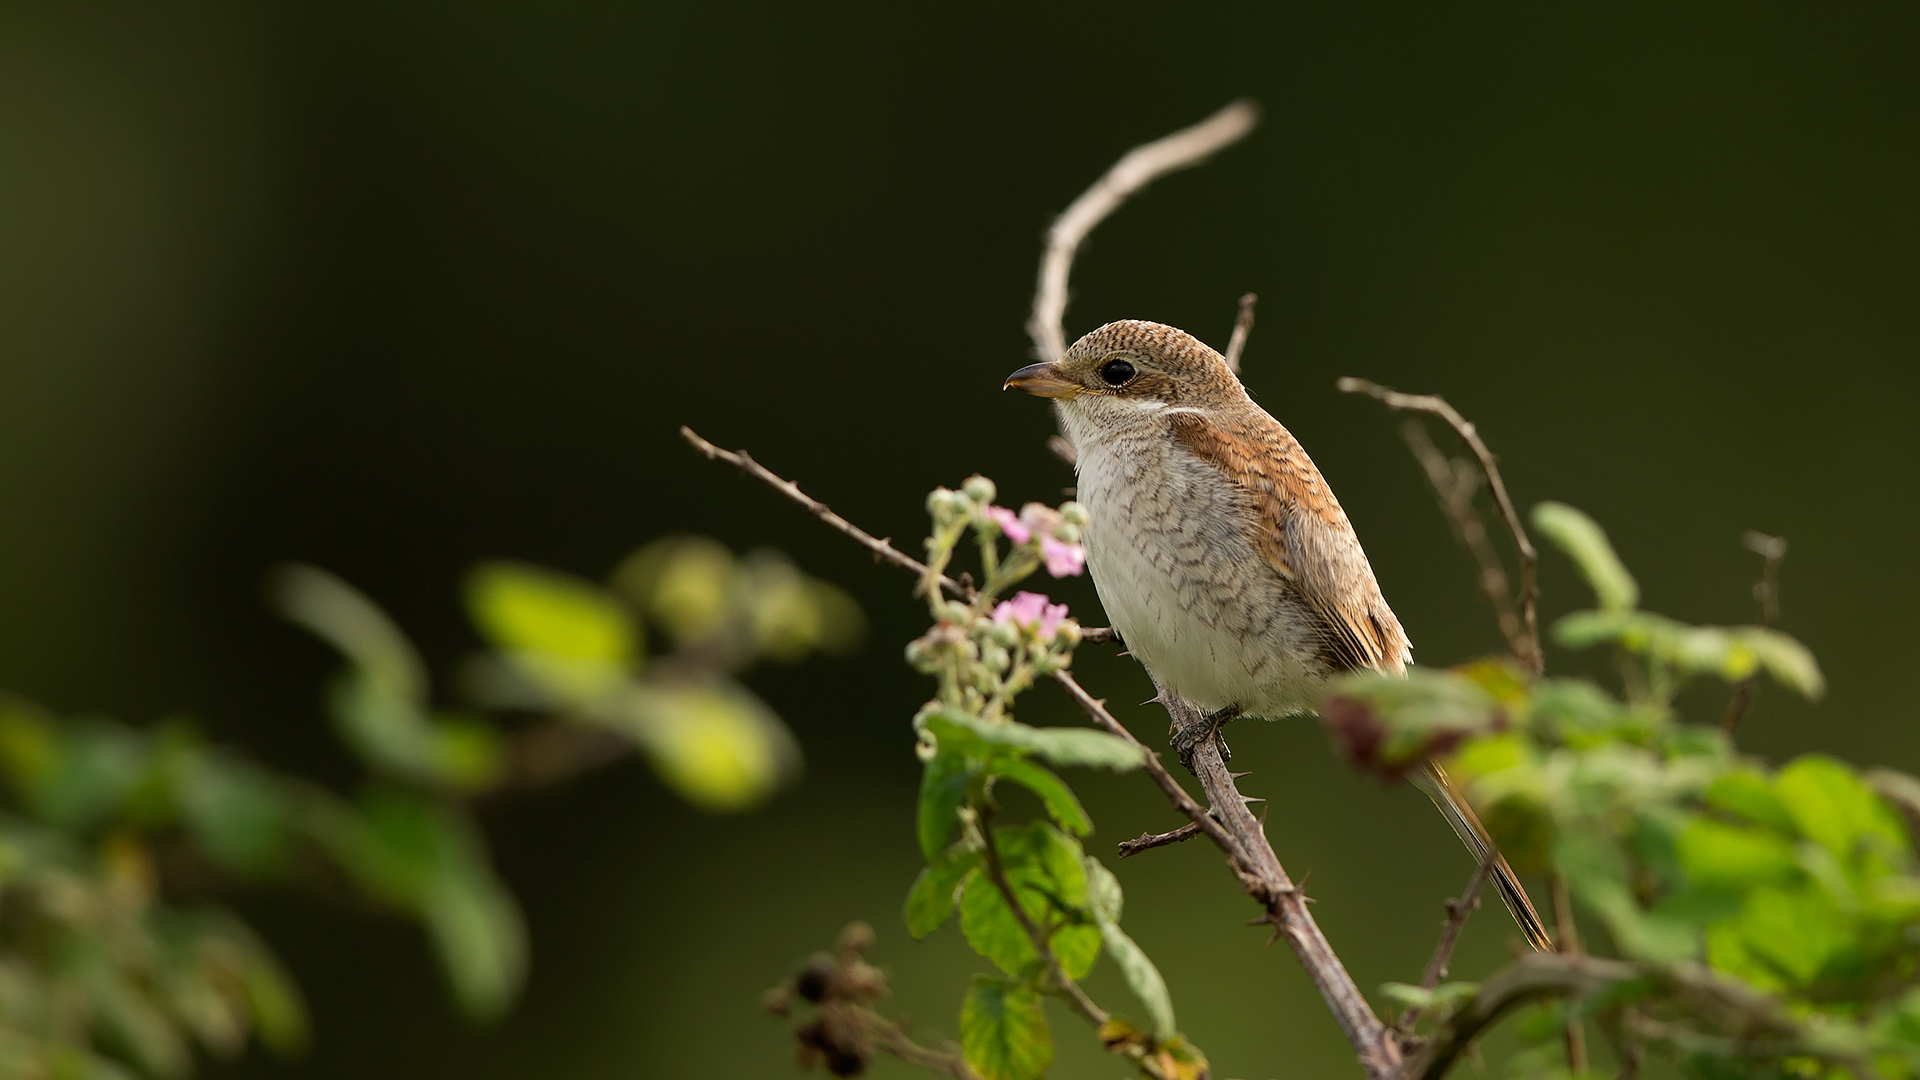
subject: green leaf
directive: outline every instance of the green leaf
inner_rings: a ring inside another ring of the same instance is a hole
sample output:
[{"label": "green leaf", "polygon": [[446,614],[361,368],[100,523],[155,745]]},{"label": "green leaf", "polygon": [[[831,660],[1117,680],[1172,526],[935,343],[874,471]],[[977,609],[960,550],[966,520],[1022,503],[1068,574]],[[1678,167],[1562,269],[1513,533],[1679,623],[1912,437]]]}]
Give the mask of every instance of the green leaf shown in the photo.
[{"label": "green leaf", "polygon": [[1043,767],[1021,758],[1011,758],[994,763],[993,771],[999,776],[1025,787],[1040,797],[1050,817],[1062,827],[1077,836],[1086,836],[1091,830],[1092,824],[1074,793],[1058,776]]},{"label": "green leaf", "polygon": [[1532,519],[1535,528],[1571,558],[1595,593],[1599,607],[1606,611],[1622,611],[1634,608],[1639,600],[1638,585],[1614,551],[1603,530],[1591,517],[1568,505],[1556,502],[1544,502],[1533,508]]},{"label": "green leaf", "polygon": [[278,778],[260,768],[213,754],[202,754],[187,766],[177,790],[181,814],[194,841],[223,868],[244,873],[260,873],[279,867],[290,854],[295,807],[290,792]]},{"label": "green leaf", "polygon": [[1738,921],[1742,941],[1748,951],[1767,960],[1795,982],[1803,985],[1813,980],[1845,942],[1844,917],[1824,891],[1815,886],[1792,889],[1760,888],[1748,894]]},{"label": "green leaf", "polygon": [[524,927],[512,898],[493,873],[475,828],[450,806],[419,796],[383,792],[368,799],[359,810],[327,818],[321,836],[341,863],[372,896],[425,921],[455,995],[467,1013],[482,1019],[497,1016],[510,1004],[525,977],[526,947]]},{"label": "green leaf", "polygon": [[634,738],[661,779],[695,807],[714,813],[738,812],[760,804],[801,771],[801,753],[790,732],[773,711],[741,685],[725,678],[706,683],[636,683],[604,710],[588,716]]},{"label": "green leaf", "polygon": [[926,715],[925,726],[939,738],[959,733],[963,738],[970,736],[990,744],[1037,754],[1057,766],[1101,767],[1124,772],[1140,767],[1144,763],[1143,750],[1129,741],[1107,733],[1085,728],[1036,728],[1014,721],[985,721],[954,712],[935,711]]},{"label": "green leaf", "polygon": [[913,937],[923,938],[941,926],[951,914],[959,891],[977,871],[982,859],[980,850],[950,850],[921,871],[911,888],[904,908],[904,919]]},{"label": "green leaf", "polygon": [[985,1080],[1040,1080],[1050,1065],[1053,1055],[1051,1038],[1037,993],[1022,984],[976,975],[962,1006],[960,1021],[961,1046],[967,1061]]},{"label": "green leaf", "polygon": [[1766,776],[1753,768],[1744,768],[1717,777],[1704,792],[1704,802],[1711,808],[1732,813],[1784,834],[1795,835],[1798,830],[1793,818]]},{"label": "green leaf", "polygon": [[1757,884],[1777,883],[1792,877],[1798,864],[1792,843],[1774,834],[1756,829],[1734,827],[1703,816],[1691,822],[1678,838],[1677,853],[1679,863],[1691,880],[1700,885],[1744,889]]},{"label": "green leaf", "polygon": [[573,576],[522,563],[499,561],[477,565],[468,577],[466,597],[472,620],[491,641],[502,649],[623,667],[631,663],[639,652],[638,628],[619,605],[597,586]]},{"label": "green leaf", "polygon": [[979,772],[979,764],[944,744],[924,768],[917,813],[917,833],[923,854],[929,863],[936,861],[948,846],[959,826],[958,811],[966,800],[969,787]]},{"label": "green leaf", "polygon": [[405,700],[425,704],[428,684],[425,666],[408,640],[378,606],[339,577],[316,567],[293,563],[278,569],[269,580],[269,595],[282,615],[326,640],[379,683],[385,692]]},{"label": "green leaf", "polygon": [[967,879],[960,901],[960,924],[964,935],[974,951],[1008,974],[1017,975],[1036,963],[1039,958],[1028,936],[988,874],[981,872]]},{"label": "green leaf", "polygon": [[1812,754],[1799,757],[1778,772],[1773,787],[1802,834],[1823,846],[1844,862],[1853,859],[1863,843],[1887,854],[1905,845],[1904,831],[1875,792],[1846,765],[1828,756]]},{"label": "green leaf", "polygon": [[1415,667],[1399,677],[1370,672],[1345,676],[1330,682],[1320,707],[1323,726],[1351,766],[1394,780],[1433,756],[1446,754],[1470,736],[1503,727],[1507,720],[1505,711],[1479,682],[1460,673]]},{"label": "green leaf", "polygon": [[1120,928],[1119,921],[1122,904],[1121,887],[1112,872],[1097,860],[1088,855],[1085,860],[1090,910],[1099,929],[1106,952],[1120,970],[1129,988],[1145,1008],[1151,1021],[1153,1036],[1159,1040],[1169,1040],[1178,1034],[1174,1010],[1168,990],[1161,973],[1137,943]]},{"label": "green leaf", "polygon": [[1774,680],[1810,699],[1817,699],[1824,694],[1824,678],[1811,651],[1791,636],[1769,628],[1749,627],[1742,630],[1746,647],[1756,655],[1759,663]]},{"label": "green leaf", "polygon": [[[1031,921],[1040,928],[1057,927],[1048,944],[1070,977],[1077,978],[1090,968],[1100,950],[1100,938],[1087,913],[1088,883],[1079,845],[1044,821],[1024,826],[1004,826],[994,829],[994,839],[1009,886]],[[982,872],[969,879],[960,901],[962,930],[974,950],[1010,975],[1020,973],[1040,959],[1019,921],[988,874]]]}]

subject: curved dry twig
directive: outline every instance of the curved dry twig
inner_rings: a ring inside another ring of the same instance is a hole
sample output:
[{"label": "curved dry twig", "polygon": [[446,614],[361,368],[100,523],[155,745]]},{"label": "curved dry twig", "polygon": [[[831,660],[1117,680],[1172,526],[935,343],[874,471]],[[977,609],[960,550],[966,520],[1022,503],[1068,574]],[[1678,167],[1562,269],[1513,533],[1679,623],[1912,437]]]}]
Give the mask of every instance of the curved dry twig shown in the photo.
[{"label": "curved dry twig", "polygon": [[1040,269],[1033,311],[1027,327],[1039,360],[1053,360],[1065,351],[1064,315],[1068,300],[1068,279],[1075,254],[1088,233],[1133,194],[1162,175],[1195,165],[1249,133],[1258,121],[1258,107],[1248,99],[1234,102],[1201,122],[1129,151],[1060,215],[1049,230]]},{"label": "curved dry twig", "polygon": [[1521,583],[1518,604],[1520,610],[1521,634],[1514,647],[1517,659],[1534,675],[1543,671],[1543,657],[1539,641],[1537,610],[1539,594],[1537,579],[1537,554],[1507,492],[1494,456],[1479,435],[1475,426],[1439,395],[1417,395],[1401,393],[1366,379],[1343,377],[1335,384],[1343,392],[1366,394],[1396,410],[1426,413],[1445,420],[1473,452],[1504,522],[1507,526],[1519,554]]}]

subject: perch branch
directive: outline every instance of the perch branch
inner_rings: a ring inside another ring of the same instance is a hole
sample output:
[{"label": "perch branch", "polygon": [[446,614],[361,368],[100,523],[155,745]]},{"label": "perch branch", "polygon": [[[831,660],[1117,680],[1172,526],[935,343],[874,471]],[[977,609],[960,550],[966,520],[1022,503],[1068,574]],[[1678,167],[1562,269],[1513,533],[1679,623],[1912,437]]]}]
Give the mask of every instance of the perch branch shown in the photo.
[{"label": "perch branch", "polygon": [[[1762,558],[1761,579],[1754,584],[1754,595],[1760,606],[1760,625],[1771,628],[1778,619],[1779,570],[1788,546],[1785,539],[1749,530],[1743,535],[1742,544]],[[1757,672],[1737,682],[1722,722],[1723,730],[1731,734],[1741,721],[1751,703],[1758,677]]]},{"label": "perch branch", "polygon": [[1068,279],[1076,252],[1089,232],[1136,192],[1161,176],[1199,163],[1212,154],[1245,136],[1258,121],[1258,109],[1251,101],[1241,100],[1232,103],[1201,122],[1129,151],[1057,218],[1049,230],[1040,268],[1033,311],[1027,327],[1039,360],[1053,360],[1066,351],[1064,316],[1068,300]]},{"label": "perch branch", "polygon": [[1517,650],[1517,659],[1533,674],[1539,674],[1543,666],[1537,623],[1538,586],[1537,581],[1537,554],[1508,494],[1494,457],[1474,426],[1441,396],[1404,394],[1364,379],[1343,376],[1336,384],[1342,392],[1366,394],[1396,410],[1427,413],[1445,420],[1473,452],[1519,554],[1521,583],[1518,603],[1521,617],[1523,651]]},{"label": "perch branch", "polygon": [[932,1071],[949,1075],[958,1080],[982,1080],[979,1074],[969,1067],[962,1053],[956,1048],[936,1050],[917,1043],[897,1024],[868,1008],[865,1022],[883,1048],[904,1062]]},{"label": "perch branch", "polygon": [[[1262,919],[1275,925],[1277,934],[1286,938],[1355,1049],[1370,1078],[1382,1080],[1398,1075],[1401,1059],[1397,1043],[1373,1011],[1309,914],[1305,897],[1291,881],[1225,767],[1216,738],[1210,737],[1195,748],[1195,767],[1214,809],[1210,812],[1190,796],[1153,753],[1064,670],[1053,676],[1100,727],[1139,748],[1145,769],[1170,801],[1222,850],[1244,889],[1266,909]],[[759,465],[746,454],[723,451],[683,427],[683,435],[694,448],[711,459],[725,461],[762,480],[889,563],[925,576],[928,568],[854,526],[803,493],[797,486]],[[1192,707],[1163,693],[1160,698],[1179,721],[1184,713],[1189,725],[1201,719]],[[943,577],[942,583],[959,592],[961,585]]]},{"label": "perch branch", "polygon": [[1224,358],[1227,365],[1231,371],[1237,374],[1240,370],[1242,354],[1254,323],[1254,311],[1258,296],[1253,293],[1247,293],[1240,298],[1238,314]]},{"label": "perch branch", "polygon": [[[711,460],[723,461],[764,482],[797,503],[818,519],[872,552],[876,558],[912,572],[918,577],[925,578],[929,572],[929,567],[894,548],[887,539],[874,537],[834,512],[825,504],[808,496],[796,485],[760,465],[745,451],[727,451],[702,438],[689,427],[682,425],[679,433],[696,451]],[[956,596],[970,601],[974,595],[974,589],[942,574],[938,579],[942,587]]]}]

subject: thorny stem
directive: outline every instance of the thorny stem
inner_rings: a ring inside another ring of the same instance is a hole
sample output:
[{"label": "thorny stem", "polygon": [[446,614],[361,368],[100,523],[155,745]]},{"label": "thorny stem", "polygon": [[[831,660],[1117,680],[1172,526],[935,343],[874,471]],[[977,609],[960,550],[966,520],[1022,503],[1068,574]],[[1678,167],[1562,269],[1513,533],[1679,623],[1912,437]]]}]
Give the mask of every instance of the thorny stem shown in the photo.
[{"label": "thorny stem", "polygon": [[1521,637],[1515,649],[1517,658],[1530,673],[1537,675],[1543,670],[1543,657],[1539,641],[1537,614],[1538,594],[1537,573],[1537,554],[1508,495],[1494,456],[1479,435],[1475,426],[1439,395],[1416,395],[1401,393],[1365,379],[1342,377],[1336,384],[1341,391],[1371,396],[1396,410],[1420,412],[1438,416],[1448,423],[1473,452],[1519,554],[1521,584],[1518,601],[1521,617]]},{"label": "thorny stem", "polygon": [[[689,427],[682,425],[679,433],[695,450],[711,460],[723,461],[768,484],[801,506],[814,516],[869,550],[880,560],[910,571],[924,579],[930,575],[929,567],[894,548],[887,539],[874,537],[835,513],[825,504],[808,496],[796,485],[762,466],[745,451],[727,451],[702,438]],[[938,585],[962,600],[972,601],[974,594],[973,589],[942,574],[937,576]]]},{"label": "thorny stem", "polygon": [[[1476,867],[1460,897],[1446,901],[1448,916],[1433,954],[1423,972],[1420,987],[1433,990],[1447,974],[1451,957],[1466,922],[1479,905],[1481,890],[1499,856],[1496,849],[1489,848],[1487,855]],[[1412,1030],[1420,1015],[1420,1010],[1414,1009],[1402,1015],[1395,1028],[1403,1033]]]}]

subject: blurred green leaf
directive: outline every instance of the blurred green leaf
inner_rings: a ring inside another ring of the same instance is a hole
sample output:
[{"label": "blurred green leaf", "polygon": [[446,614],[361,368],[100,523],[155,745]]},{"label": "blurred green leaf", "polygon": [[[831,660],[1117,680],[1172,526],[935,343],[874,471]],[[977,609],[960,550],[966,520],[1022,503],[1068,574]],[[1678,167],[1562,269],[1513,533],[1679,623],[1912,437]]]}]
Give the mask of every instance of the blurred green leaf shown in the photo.
[{"label": "blurred green leaf", "polygon": [[339,577],[319,568],[302,564],[291,564],[278,568],[269,579],[269,596],[280,614],[329,642],[379,685],[382,692],[424,706],[428,684],[425,666],[410,643],[379,607]]},{"label": "blurred green leaf", "polygon": [[185,825],[198,844],[222,867],[245,874],[257,874],[280,868],[292,854],[294,808],[291,794],[283,781],[264,769],[214,753],[201,753],[186,764],[176,791]]},{"label": "blurred green leaf", "polygon": [[517,994],[526,970],[525,932],[516,906],[487,863],[483,845],[469,822],[444,805],[420,796],[384,793],[370,797],[358,812],[337,818],[327,837],[337,858],[373,896],[424,919],[458,1001],[472,1016],[487,1018],[499,1015]]},{"label": "blurred green leaf", "polygon": [[1507,714],[1477,680],[1454,672],[1414,667],[1399,677],[1370,672],[1343,676],[1329,682],[1319,709],[1322,721],[1332,740],[1352,766],[1388,779],[1397,779],[1429,758],[1448,753],[1470,736],[1506,726]]},{"label": "blurred green leaf", "polygon": [[1798,865],[1793,846],[1781,837],[1758,829],[1740,828],[1702,817],[1693,821],[1678,838],[1678,856],[1681,866],[1693,881],[1703,885],[1743,889],[1759,884],[1778,883],[1793,876]]},{"label": "blurred green leaf", "polygon": [[468,576],[466,598],[472,620],[495,645],[509,651],[543,654],[570,660],[595,661],[619,667],[632,663],[639,650],[639,630],[621,607],[596,586],[573,576],[519,562],[495,561],[478,564]]},{"label": "blurred green leaf", "polygon": [[922,939],[944,924],[955,906],[957,895],[979,868],[982,858],[981,851],[950,849],[920,872],[910,890],[904,908],[904,919],[913,937]]},{"label": "blurred green leaf", "polygon": [[1743,943],[1750,952],[1769,961],[1793,981],[1802,985],[1812,981],[1842,944],[1845,933],[1843,915],[1821,889],[1805,887],[1789,889],[1765,886],[1748,893],[1737,921]]},{"label": "blurred green leaf", "polygon": [[967,1061],[984,1080],[1040,1080],[1052,1062],[1052,1042],[1037,993],[1022,984],[976,975],[962,1006],[960,1021],[961,1046]]},{"label": "blurred green leaf", "polygon": [[1768,778],[1755,768],[1743,768],[1717,777],[1704,792],[1704,802],[1710,807],[1735,814],[1784,834],[1793,835],[1798,831],[1794,820]]},{"label": "blurred green leaf", "polygon": [[498,734],[484,722],[462,717],[431,718],[420,703],[390,692],[385,684],[362,673],[349,673],[334,684],[328,703],[343,740],[374,768],[398,777],[462,791],[478,791],[497,779],[503,765]]},{"label": "blurred green leaf", "polygon": [[692,804],[711,813],[738,812],[759,804],[801,771],[800,751],[784,724],[757,698],[732,680],[717,679],[711,682],[674,684],[661,681],[633,684],[611,707],[588,716],[631,737],[639,744],[661,779]]},{"label": "blurred green leaf", "polygon": [[659,622],[676,643],[699,639],[719,632],[733,603],[735,559],[725,546],[706,537],[677,536],[655,541],[627,558],[615,573],[615,586],[642,611]]},{"label": "blurred green leaf", "polygon": [[1809,754],[1796,759],[1780,770],[1775,779],[1774,790],[1802,833],[1845,861],[1853,859],[1864,844],[1885,855],[1904,850],[1906,838],[1902,828],[1873,790],[1847,766],[1831,757]]},{"label": "blurred green leaf", "polygon": [[1572,559],[1595,594],[1598,605],[1603,611],[1622,611],[1634,608],[1638,604],[1639,592],[1637,584],[1613,550],[1604,531],[1593,519],[1573,507],[1557,502],[1544,502],[1535,506],[1532,515],[1533,526]]},{"label": "blurred green leaf", "polygon": [[951,711],[937,710],[925,716],[924,725],[939,738],[959,736],[995,745],[1037,754],[1057,766],[1103,767],[1116,771],[1129,771],[1144,764],[1143,751],[1126,740],[1108,733],[1085,728],[1036,728],[1013,721],[985,721]]},{"label": "blurred green leaf", "polygon": [[1163,977],[1146,953],[1119,925],[1122,907],[1121,887],[1112,872],[1096,859],[1088,855],[1085,859],[1090,911],[1100,932],[1107,955],[1112,958],[1130,989],[1147,1010],[1153,1036],[1159,1040],[1171,1039],[1178,1034],[1173,1005]]},{"label": "blurred green leaf", "polygon": [[995,763],[992,770],[999,776],[1025,787],[1040,797],[1049,815],[1055,822],[1074,835],[1085,836],[1092,830],[1092,824],[1074,793],[1056,774],[1025,759],[1011,758]]},{"label": "blurred green leaf", "polygon": [[814,650],[845,652],[858,642],[865,621],[856,602],[842,590],[804,575],[776,551],[757,551],[745,558],[739,568],[738,579],[757,651],[778,660],[795,660]]}]

